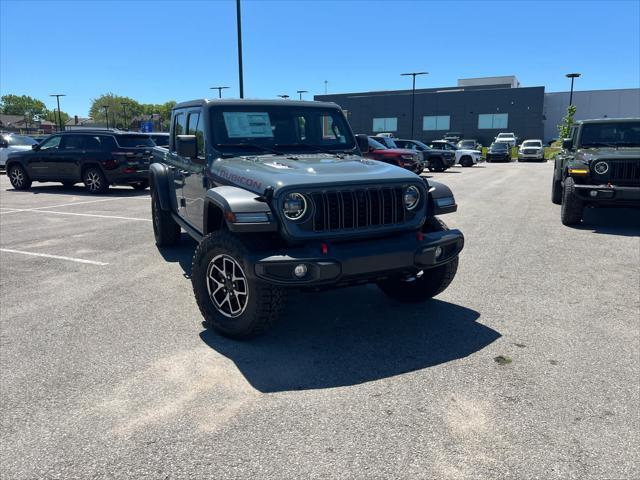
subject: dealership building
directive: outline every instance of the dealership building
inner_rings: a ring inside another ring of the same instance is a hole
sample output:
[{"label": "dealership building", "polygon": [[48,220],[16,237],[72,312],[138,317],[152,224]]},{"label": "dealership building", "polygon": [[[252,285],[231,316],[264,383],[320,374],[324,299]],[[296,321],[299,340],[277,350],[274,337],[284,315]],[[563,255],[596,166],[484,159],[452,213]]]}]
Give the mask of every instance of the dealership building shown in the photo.
[{"label": "dealership building", "polygon": [[[424,89],[416,89],[413,124],[414,138],[426,141],[442,138],[446,132],[460,132],[464,138],[473,138],[487,146],[499,132],[514,132],[519,139],[538,138],[548,141],[557,136],[557,126],[565,114],[569,101],[569,92],[546,93],[544,86],[522,87],[515,76],[459,79],[456,86]],[[400,138],[410,138],[412,129],[412,90],[395,90],[355,93],[316,95],[314,100],[335,102],[343,108],[355,133],[371,134],[389,132]],[[640,117],[640,89],[619,89],[621,90],[574,91],[573,102],[577,109],[576,119],[610,117]]]}]

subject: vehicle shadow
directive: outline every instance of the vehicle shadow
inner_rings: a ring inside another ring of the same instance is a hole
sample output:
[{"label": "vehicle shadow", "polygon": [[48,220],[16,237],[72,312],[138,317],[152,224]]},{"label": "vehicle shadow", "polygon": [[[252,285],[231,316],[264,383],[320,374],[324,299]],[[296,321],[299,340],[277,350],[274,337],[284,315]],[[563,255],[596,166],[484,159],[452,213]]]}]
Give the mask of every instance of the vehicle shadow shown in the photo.
[{"label": "vehicle shadow", "polygon": [[482,349],[500,337],[498,332],[477,322],[480,314],[473,310],[437,299],[421,305],[401,305],[387,298],[374,285],[314,294],[301,293],[292,298],[286,312],[274,329],[262,337],[244,342],[229,340],[210,330],[201,331],[200,337],[210,347],[233,361],[239,370],[253,387],[264,393],[348,386],[390,377],[426,368],[465,357]]},{"label": "vehicle shadow", "polygon": [[[32,185],[30,189],[19,191],[22,193],[31,193],[35,195],[43,193],[50,194],[70,195],[82,197],[103,198],[116,197],[148,197],[150,193],[149,189],[140,191],[126,186],[122,186],[110,187],[108,191],[102,194],[95,194],[87,192],[81,184],[70,187],[58,184],[52,183],[44,185]],[[5,191],[16,191],[13,187],[9,186]]]},{"label": "vehicle shadow", "polygon": [[165,261],[174,263],[177,262],[183,270],[183,276],[189,280],[191,276],[192,260],[194,252],[197,246],[197,242],[185,232],[182,232],[179,242],[175,246],[158,248],[158,250]]},{"label": "vehicle shadow", "polygon": [[623,236],[640,236],[640,209],[626,208],[586,208],[584,212],[582,224],[572,227],[581,230],[589,230],[595,233]]}]

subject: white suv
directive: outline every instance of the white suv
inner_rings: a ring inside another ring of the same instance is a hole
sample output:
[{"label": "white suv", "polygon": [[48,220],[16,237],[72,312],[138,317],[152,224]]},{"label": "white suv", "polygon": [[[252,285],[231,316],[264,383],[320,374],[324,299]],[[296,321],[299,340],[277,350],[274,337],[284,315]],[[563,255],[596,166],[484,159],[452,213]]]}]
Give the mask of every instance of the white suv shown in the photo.
[{"label": "white suv", "polygon": [[542,140],[538,139],[530,139],[523,142],[518,151],[518,161],[533,160],[544,161],[544,149],[543,145]]},{"label": "white suv", "polygon": [[511,133],[499,133],[497,137],[495,137],[495,142],[503,142],[508,143],[511,147],[515,147],[517,143],[517,139],[514,133],[510,132]]}]

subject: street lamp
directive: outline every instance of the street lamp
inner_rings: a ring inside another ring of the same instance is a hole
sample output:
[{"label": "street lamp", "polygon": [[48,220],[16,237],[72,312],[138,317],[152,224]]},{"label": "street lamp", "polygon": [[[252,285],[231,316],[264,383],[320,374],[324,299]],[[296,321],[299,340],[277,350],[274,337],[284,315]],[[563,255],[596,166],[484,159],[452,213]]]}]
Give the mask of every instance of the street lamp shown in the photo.
[{"label": "street lamp", "polygon": [[227,89],[231,87],[225,86],[217,86],[215,87],[210,87],[211,90],[217,89],[219,93],[219,99],[223,98],[222,97],[221,92],[223,89]]},{"label": "street lamp", "polygon": [[109,129],[109,122],[108,113],[109,105],[105,104],[102,106],[105,110],[106,124],[106,128]]},{"label": "street lamp", "polygon": [[412,76],[412,96],[411,119],[411,139],[414,139],[414,135],[415,105],[415,88],[416,76],[422,75],[426,75],[430,72],[411,72],[409,73],[402,73],[401,76]]},{"label": "street lamp", "polygon": [[66,94],[51,94],[48,96],[56,97],[57,101],[58,116],[59,130],[63,130],[60,107],[60,102],[59,98],[62,96],[66,96]]},{"label": "street lamp", "polygon": [[328,91],[328,80],[324,80],[324,88],[325,86],[324,91],[325,95],[327,95]]},{"label": "street lamp", "polygon": [[124,120],[124,124],[125,130],[128,130],[128,126],[126,110],[127,102],[121,102],[121,104],[123,108]]},{"label": "street lamp", "polygon": [[566,77],[571,79],[571,84],[570,97],[569,106],[573,105],[572,104],[572,98],[573,94],[574,82],[575,78],[577,78],[581,76],[581,74],[579,73],[570,73],[565,75]]},{"label": "street lamp", "polygon": [[240,99],[244,99],[243,78],[243,72],[242,49],[242,42],[241,19],[241,9],[240,0],[236,0],[236,9],[237,31],[238,55],[239,77],[239,89]]},{"label": "street lamp", "polygon": [[299,99],[302,100],[302,94],[304,93],[308,93],[308,91],[304,90],[297,90],[299,91],[295,92],[299,94]]},{"label": "street lamp", "polygon": [[281,98],[286,99],[290,98],[290,96],[286,94],[281,94],[283,95],[276,95]]}]

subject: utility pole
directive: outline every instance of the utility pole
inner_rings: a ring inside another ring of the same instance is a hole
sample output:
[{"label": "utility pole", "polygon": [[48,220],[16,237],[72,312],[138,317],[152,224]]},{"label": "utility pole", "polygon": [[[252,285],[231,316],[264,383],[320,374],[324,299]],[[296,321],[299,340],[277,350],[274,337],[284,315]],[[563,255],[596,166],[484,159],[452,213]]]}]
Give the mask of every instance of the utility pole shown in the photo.
[{"label": "utility pole", "polygon": [[411,116],[411,139],[414,139],[414,131],[415,109],[415,88],[416,76],[422,75],[426,75],[430,72],[412,72],[410,73],[402,73],[401,76],[412,76],[412,93]]},{"label": "utility pole", "polygon": [[217,89],[219,93],[219,97],[217,98],[221,99],[222,97],[221,92],[223,89],[227,89],[230,87],[226,86],[217,86],[209,88],[213,90],[216,89]]},{"label": "utility pole", "polygon": [[60,107],[60,102],[59,98],[62,96],[67,96],[64,94],[51,94],[48,96],[56,97],[57,101],[58,117],[58,123],[59,131],[63,130]]},{"label": "utility pole", "polygon": [[325,95],[327,95],[328,91],[328,80],[324,80],[324,88],[325,86],[324,91]]},{"label": "utility pole", "polygon": [[105,110],[106,124],[106,128],[109,129],[109,120],[108,113],[109,105],[105,104],[104,103],[103,107]]},{"label": "utility pole", "polygon": [[570,95],[569,106],[573,105],[572,104],[572,99],[574,86],[574,82],[575,78],[577,78],[581,76],[581,74],[579,73],[568,73],[570,74],[566,74],[566,77],[571,79],[571,84]]},{"label": "utility pole", "polygon": [[242,46],[241,18],[241,9],[240,0],[236,0],[237,33],[238,53],[239,80],[239,86],[240,98],[243,99],[244,98],[243,77],[243,69]]}]

